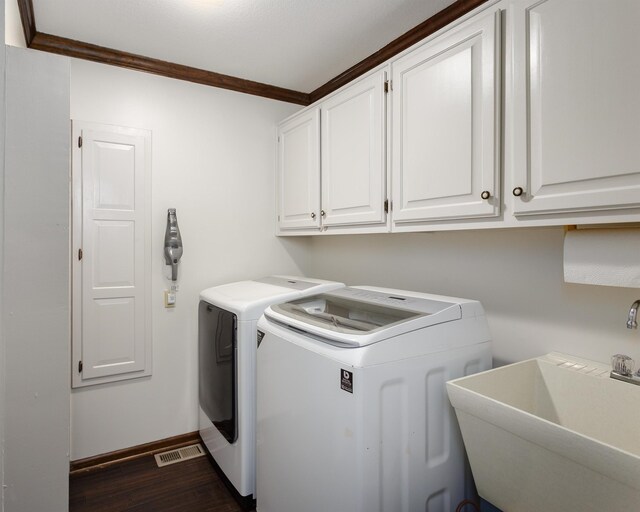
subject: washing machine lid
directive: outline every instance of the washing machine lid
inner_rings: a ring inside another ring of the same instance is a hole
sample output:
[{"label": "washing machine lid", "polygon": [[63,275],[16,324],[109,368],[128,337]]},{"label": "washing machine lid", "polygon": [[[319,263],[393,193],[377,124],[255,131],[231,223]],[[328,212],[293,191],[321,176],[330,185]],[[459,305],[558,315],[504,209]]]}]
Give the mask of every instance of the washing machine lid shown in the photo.
[{"label": "washing machine lid", "polygon": [[301,297],[333,290],[344,286],[344,284],[336,282],[303,277],[275,275],[253,280],[240,281],[216,286],[203,290],[200,294],[200,299],[208,303],[236,314],[241,321],[258,319],[269,305]]},{"label": "washing machine lid", "polygon": [[273,305],[265,311],[265,317],[292,328],[309,334],[323,341],[349,347],[361,347],[411,331],[463,318],[461,303],[442,299],[442,297],[432,298],[425,294],[404,295],[393,290],[381,290],[345,287],[341,289]]}]

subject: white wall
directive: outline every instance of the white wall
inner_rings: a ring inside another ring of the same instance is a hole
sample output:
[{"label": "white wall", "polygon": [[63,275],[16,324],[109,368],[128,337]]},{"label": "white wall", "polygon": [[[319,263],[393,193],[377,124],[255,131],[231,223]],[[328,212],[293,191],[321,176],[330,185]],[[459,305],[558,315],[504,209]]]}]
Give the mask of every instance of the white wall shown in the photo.
[{"label": "white wall", "polygon": [[529,228],[432,233],[316,237],[310,241],[310,258],[300,262],[305,273],[355,284],[377,285],[478,299],[483,303],[494,339],[494,359],[497,364],[516,361],[554,351],[560,351],[605,362],[616,352],[627,353],[640,362],[640,332],[626,329],[627,312],[634,299],[640,298],[640,290],[636,289],[570,284],[563,283],[562,253],[564,232],[562,228]]},{"label": "white wall", "polygon": [[[4,512],[4,469],[5,409],[5,362],[4,358],[5,346],[5,340],[3,312],[4,268],[4,168],[5,152],[4,148],[5,136],[5,47],[3,44],[0,53],[0,512]],[[0,41],[4,41],[5,29],[4,18],[5,20],[4,0],[0,0]]]},{"label": "white wall", "polygon": [[[81,61],[71,61],[71,116],[75,119],[145,128],[153,131],[153,314],[154,370],[153,377],[72,392],[72,460],[127,447],[197,429],[197,407],[196,308],[198,291],[211,285],[277,272],[290,272],[360,284],[373,284],[481,299],[485,307],[494,337],[494,352],[497,365],[557,350],[605,361],[615,352],[626,352],[640,361],[640,335],[624,327],[629,304],[640,295],[640,290],[565,284],[562,278],[562,228],[503,229],[459,232],[287,238],[274,238],[274,199],[275,123],[296,110],[296,106]],[[176,207],[186,250],[181,263],[177,309],[165,310],[162,306],[162,290],[169,284],[163,275],[162,241],[167,207]]]},{"label": "white wall", "polygon": [[6,122],[4,200],[4,251],[3,302],[4,370],[4,480],[5,490],[4,507],[7,512],[60,512],[68,509],[69,435],[70,308],[69,284],[69,60],[63,57],[29,50],[7,47],[6,60]]},{"label": "white wall", "polygon": [[9,0],[1,4],[3,19],[2,26],[4,30],[4,40],[7,45],[18,47],[25,47],[26,45],[17,0]]},{"label": "white wall", "polygon": [[[152,131],[152,282],[153,376],[72,391],[72,460],[78,459],[197,430],[197,308],[199,291],[217,284],[275,273],[299,273],[298,262],[306,260],[307,246],[303,240],[283,240],[275,237],[274,209],[275,179],[275,127],[277,122],[299,108],[292,105],[227,91],[87,62],[73,60],[71,67],[71,119],[144,128]],[[170,283],[164,276],[163,240],[168,207],[175,207],[184,244],[184,254],[180,263],[177,305],[173,310],[163,308],[163,291]]]}]

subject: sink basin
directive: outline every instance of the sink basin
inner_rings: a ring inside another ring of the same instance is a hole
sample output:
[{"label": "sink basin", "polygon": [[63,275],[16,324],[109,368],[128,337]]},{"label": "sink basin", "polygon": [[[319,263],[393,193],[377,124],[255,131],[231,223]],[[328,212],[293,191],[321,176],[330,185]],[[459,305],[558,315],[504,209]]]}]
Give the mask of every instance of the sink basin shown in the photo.
[{"label": "sink basin", "polygon": [[551,353],[545,356],[447,382],[447,390],[458,419],[479,495],[505,512],[597,511],[640,510],[640,386],[614,380],[609,377],[610,365],[557,353]]}]

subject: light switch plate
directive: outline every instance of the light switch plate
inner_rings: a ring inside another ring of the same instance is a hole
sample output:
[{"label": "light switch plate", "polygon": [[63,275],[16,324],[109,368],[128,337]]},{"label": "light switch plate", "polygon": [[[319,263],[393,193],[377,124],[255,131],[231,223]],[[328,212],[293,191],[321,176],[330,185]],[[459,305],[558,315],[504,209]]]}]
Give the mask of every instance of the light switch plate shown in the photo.
[{"label": "light switch plate", "polygon": [[171,308],[175,307],[176,301],[176,294],[174,291],[166,290],[164,292],[164,300],[165,308]]}]

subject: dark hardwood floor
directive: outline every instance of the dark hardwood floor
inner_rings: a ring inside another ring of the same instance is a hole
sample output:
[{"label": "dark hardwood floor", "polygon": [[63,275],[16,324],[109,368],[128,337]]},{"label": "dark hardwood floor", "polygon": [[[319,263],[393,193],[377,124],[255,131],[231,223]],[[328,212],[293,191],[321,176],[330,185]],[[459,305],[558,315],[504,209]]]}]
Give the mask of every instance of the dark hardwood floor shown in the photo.
[{"label": "dark hardwood floor", "polygon": [[159,468],[152,454],[140,458],[88,472],[75,474],[70,477],[70,512],[243,512],[237,503],[218,475],[207,457],[202,457]]}]

